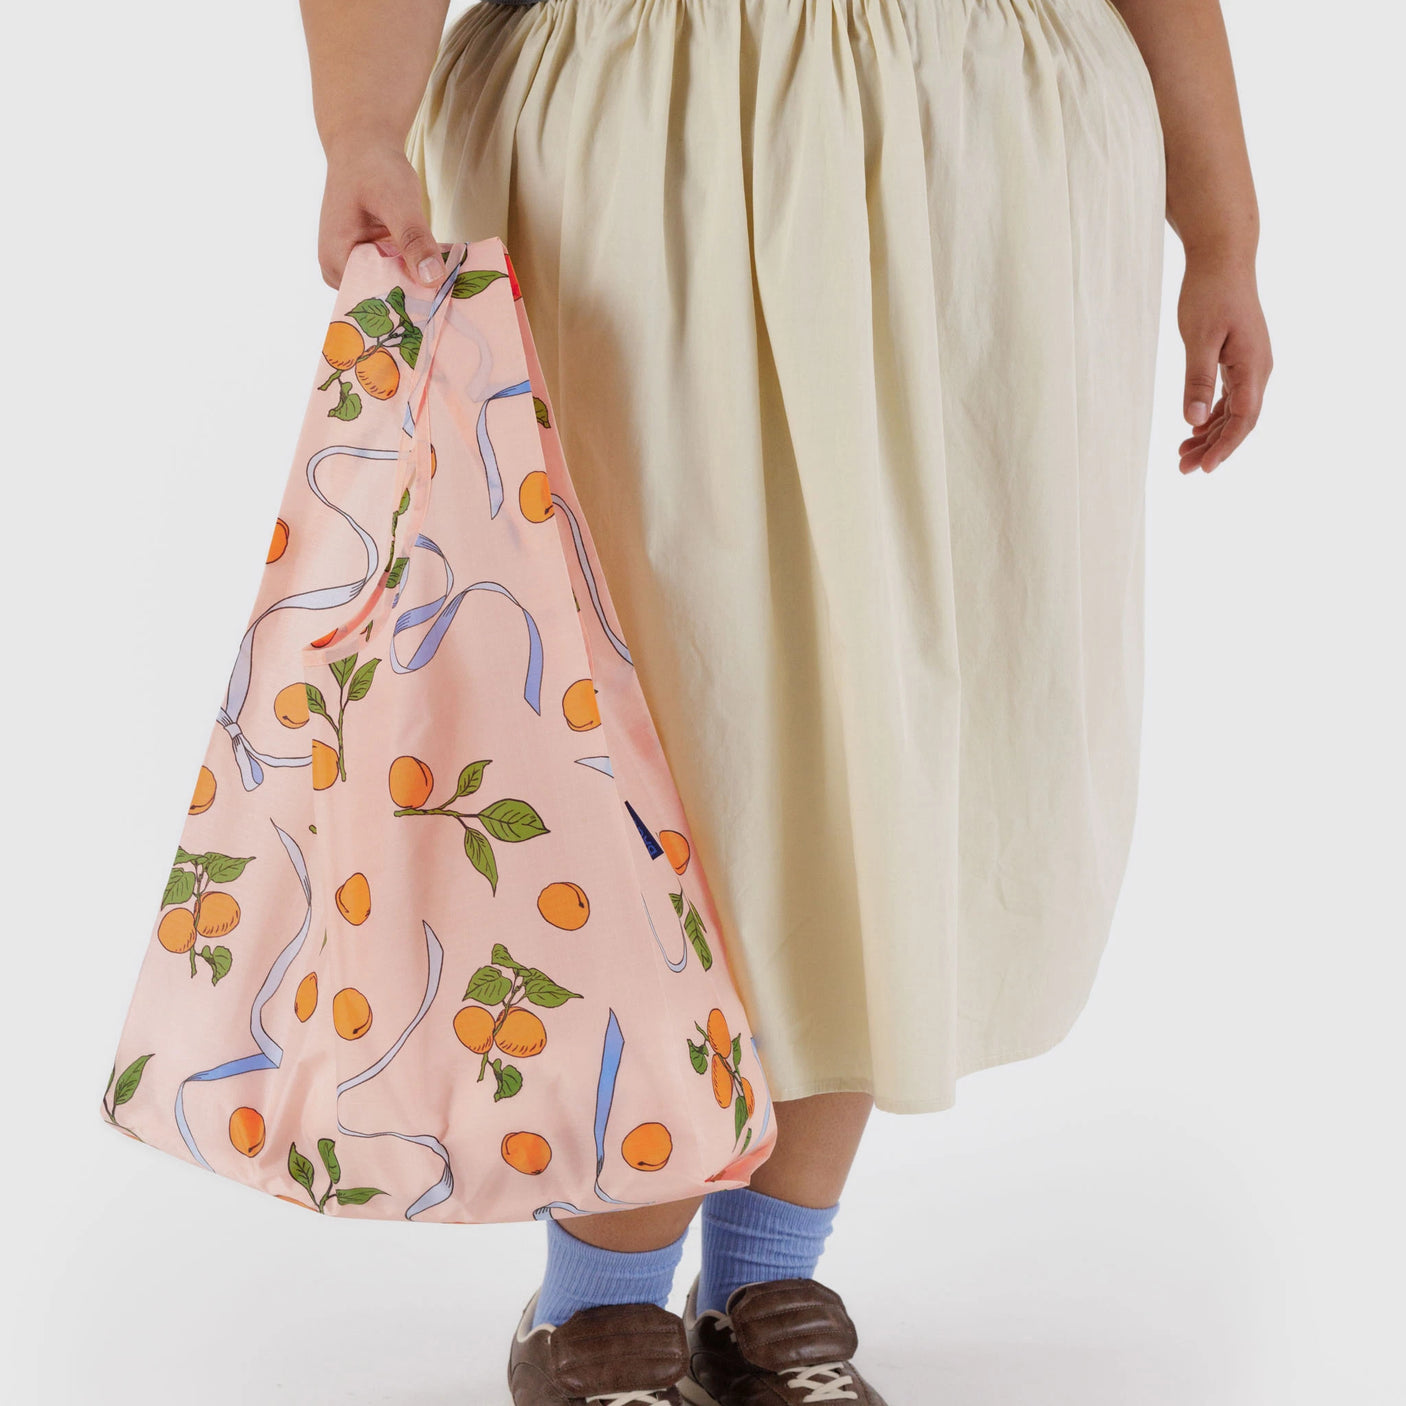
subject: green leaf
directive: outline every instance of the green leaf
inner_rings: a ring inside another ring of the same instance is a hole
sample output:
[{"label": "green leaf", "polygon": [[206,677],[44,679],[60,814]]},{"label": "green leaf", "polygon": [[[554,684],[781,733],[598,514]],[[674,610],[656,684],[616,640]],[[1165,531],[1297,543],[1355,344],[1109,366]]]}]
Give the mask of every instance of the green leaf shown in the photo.
[{"label": "green leaf", "polygon": [[113,1099],[114,1108],[130,1101],[139,1086],[146,1063],[152,1058],[152,1054],[145,1054],[129,1064],[117,1081]]},{"label": "green leaf", "polygon": [[358,654],[354,651],[353,653],[331,663],[329,667],[339,688],[344,687],[356,666]]},{"label": "green leaf", "polygon": [[524,984],[524,995],[531,1004],[546,1008],[553,1008],[563,1005],[567,1000],[580,997],[580,993],[572,992],[555,983],[542,972],[534,969],[525,975]]},{"label": "green leaf", "polygon": [[212,972],[212,985],[216,985],[218,981],[228,974],[232,966],[232,956],[228,948],[220,946],[213,949],[207,944],[198,955],[210,965]]},{"label": "green leaf", "polygon": [[397,507],[395,515],[397,517],[405,513],[408,509],[411,499],[411,493],[408,486],[403,492],[402,497]]},{"label": "green leaf", "polygon": [[478,813],[478,818],[490,835],[505,842],[518,842],[549,833],[535,809],[525,801],[512,798],[503,798]]},{"label": "green leaf", "polygon": [[753,1129],[749,1127],[747,1130],[746,1135],[739,1150],[739,1155],[745,1152],[752,1139]]},{"label": "green leaf", "polygon": [[740,1037],[740,1034],[736,1034],[733,1039],[732,1046],[732,1063],[734,1069],[740,1070],[740,1062],[742,1049]]},{"label": "green leaf", "polygon": [[748,1113],[745,1096],[740,1092],[738,1092],[734,1105],[735,1138],[740,1137],[743,1128],[746,1124],[748,1117]]},{"label": "green leaf", "polygon": [[195,875],[192,870],[181,868],[172,868],[163,896],[161,906],[165,907],[175,904],[184,904],[193,896],[195,885]]},{"label": "green leaf", "polygon": [[396,558],[388,572],[386,586],[391,589],[398,587],[402,579],[409,560],[408,555],[403,555]]},{"label": "green leaf", "polygon": [[328,417],[350,422],[361,414],[362,404],[360,396],[352,390],[350,384],[339,380],[339,400],[336,406],[328,410]]},{"label": "green leaf", "polygon": [[368,661],[360,667],[352,678],[347,693],[348,701],[356,701],[362,699],[369,693],[375,671],[381,659],[377,658]]},{"label": "green leaf", "polygon": [[338,1182],[341,1178],[341,1169],[335,1153],[335,1144],[333,1139],[324,1137],[319,1140],[317,1146],[324,1167],[332,1183]]},{"label": "green leaf", "polygon": [[684,912],[685,904],[682,892],[675,893],[670,891],[669,896],[677,916],[682,917]]},{"label": "green leaf", "polygon": [[398,286],[390,289],[385,301],[402,320],[407,318],[404,290]]},{"label": "green leaf", "polygon": [[308,706],[310,713],[327,717],[328,715],[325,699],[321,691],[315,684],[305,684]]},{"label": "green leaf", "polygon": [[550,425],[548,408],[542,399],[534,395],[533,400],[536,418],[540,426],[547,429]]},{"label": "green leaf", "polygon": [[467,764],[460,772],[454,798],[474,793],[481,785],[486,766],[491,763],[487,759]]},{"label": "green leaf", "polygon": [[312,1192],[315,1169],[313,1163],[296,1149],[296,1143],[290,1143],[287,1166],[291,1177],[310,1193]]},{"label": "green leaf", "polygon": [[494,966],[486,965],[479,968],[470,979],[463,999],[476,1001],[489,1006],[496,1005],[508,996],[513,983]]},{"label": "green leaf", "polygon": [[178,865],[184,863],[198,863],[200,856],[194,855],[186,851],[182,847],[178,845],[173,864]]},{"label": "green leaf", "polygon": [[471,826],[466,825],[464,839],[465,852],[473,867],[489,881],[492,893],[496,896],[496,887],[498,879],[498,870],[495,855],[489,840],[483,833]]},{"label": "green leaf", "polygon": [[497,1082],[494,1097],[495,1102],[514,1096],[520,1091],[523,1081],[520,1071],[513,1065],[502,1066],[496,1059],[492,1064]]},{"label": "green leaf", "polygon": [[694,904],[690,903],[683,923],[686,935],[694,948],[704,969],[709,969],[713,961],[713,957],[705,936],[705,927]]},{"label": "green leaf", "polygon": [[383,1195],[387,1193],[379,1189],[371,1187],[355,1187],[335,1190],[334,1195],[339,1205],[361,1205],[366,1203],[376,1195]]},{"label": "green leaf", "polygon": [[460,273],[456,278],[452,290],[452,297],[459,299],[471,297],[481,292],[498,279],[506,277],[504,273],[494,270],[474,270]]},{"label": "green leaf", "polygon": [[395,324],[386,303],[378,298],[368,298],[359,303],[349,311],[348,315],[356,322],[367,336],[377,338],[384,336],[393,330]]},{"label": "green leaf", "polygon": [[414,369],[423,341],[423,334],[420,329],[413,326],[406,326],[401,339],[398,345],[398,349],[407,367]]},{"label": "green leaf", "polygon": [[507,967],[516,972],[520,972],[524,969],[512,957],[504,945],[500,943],[494,943],[491,954],[491,961],[497,965]]},{"label": "green leaf", "polygon": [[696,1072],[701,1075],[707,1072],[709,1060],[705,1047],[701,1044],[696,1044],[691,1040],[687,1040],[691,1063]]},{"label": "green leaf", "polygon": [[212,853],[206,857],[205,871],[212,884],[229,884],[239,877],[248,863],[252,861],[253,856],[237,857]]}]

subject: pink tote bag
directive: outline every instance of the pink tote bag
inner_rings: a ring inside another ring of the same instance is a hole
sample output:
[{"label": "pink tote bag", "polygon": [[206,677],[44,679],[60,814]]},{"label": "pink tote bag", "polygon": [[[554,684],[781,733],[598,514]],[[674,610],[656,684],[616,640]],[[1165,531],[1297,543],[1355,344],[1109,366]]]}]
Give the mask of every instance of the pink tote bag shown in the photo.
[{"label": "pink tote bag", "polygon": [[457,1223],[562,1217],[673,1200],[745,1182],[774,1145],[775,1128],[757,1047],[729,973],[713,902],[566,466],[519,288],[501,239],[449,247],[438,291],[411,288],[373,245],[358,246],[348,264],[250,621],[235,656],[122,1029],[101,1109],[109,1126],[208,1170],[325,1214]]}]

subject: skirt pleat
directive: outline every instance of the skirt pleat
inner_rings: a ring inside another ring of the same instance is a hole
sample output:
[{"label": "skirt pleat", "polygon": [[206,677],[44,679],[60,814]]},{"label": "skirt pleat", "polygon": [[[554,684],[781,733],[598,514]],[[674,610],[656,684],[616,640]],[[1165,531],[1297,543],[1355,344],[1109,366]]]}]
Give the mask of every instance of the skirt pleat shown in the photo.
[{"label": "skirt pleat", "polygon": [[503,237],[514,258],[568,461],[722,918],[724,940],[776,1098],[860,1089],[894,1112],[948,1107],[960,1075],[1046,1050],[1065,1035],[1085,1003],[1107,938],[1132,832],[1141,716],[1143,505],[1161,274],[1164,164],[1155,98],[1135,42],[1108,0],[546,0],[518,6],[484,0],[449,31],[410,142],[440,239]]}]

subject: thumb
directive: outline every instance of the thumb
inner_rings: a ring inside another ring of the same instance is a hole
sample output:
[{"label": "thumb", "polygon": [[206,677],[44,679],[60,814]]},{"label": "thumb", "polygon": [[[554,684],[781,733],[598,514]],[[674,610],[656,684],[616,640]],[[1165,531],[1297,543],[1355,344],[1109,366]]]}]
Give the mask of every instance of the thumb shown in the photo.
[{"label": "thumb", "polygon": [[1203,425],[1210,415],[1215,396],[1221,339],[1215,336],[1203,334],[1195,338],[1188,338],[1186,343],[1187,359],[1184,394],[1184,417],[1194,428]]},{"label": "thumb", "polygon": [[445,267],[438,244],[418,211],[404,220],[395,231],[395,238],[401,258],[409,275],[424,286],[436,287],[443,278]]}]

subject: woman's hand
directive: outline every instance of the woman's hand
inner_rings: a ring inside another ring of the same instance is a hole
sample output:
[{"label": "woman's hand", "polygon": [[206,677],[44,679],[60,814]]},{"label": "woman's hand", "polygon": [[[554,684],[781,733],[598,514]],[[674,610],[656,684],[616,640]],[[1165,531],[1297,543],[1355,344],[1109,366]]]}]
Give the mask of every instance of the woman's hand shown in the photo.
[{"label": "woman's hand", "polygon": [[401,148],[384,144],[329,154],[319,228],[318,253],[322,277],[331,287],[339,287],[351,248],[361,242],[376,242],[383,254],[400,256],[409,278],[423,285],[436,286],[443,277],[443,259],[422,212],[420,180]]},{"label": "woman's hand", "polygon": [[[1178,326],[1186,348],[1184,415],[1195,431],[1179,445],[1180,472],[1211,472],[1237,448],[1257,423],[1272,362],[1268,331],[1259,300],[1252,252],[1245,258],[1201,257],[1189,252],[1178,307]],[[1217,370],[1220,374],[1221,396],[1216,398]]]}]

